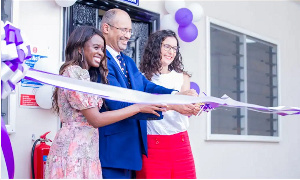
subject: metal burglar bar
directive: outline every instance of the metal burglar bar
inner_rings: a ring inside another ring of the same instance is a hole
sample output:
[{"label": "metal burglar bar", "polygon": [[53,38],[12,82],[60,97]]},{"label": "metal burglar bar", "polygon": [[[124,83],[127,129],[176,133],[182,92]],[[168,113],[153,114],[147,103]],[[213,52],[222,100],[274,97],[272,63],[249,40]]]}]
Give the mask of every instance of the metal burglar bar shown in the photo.
[{"label": "metal burglar bar", "polygon": [[[271,47],[269,47],[269,51],[267,52],[269,56],[268,62],[269,70],[269,82],[271,82],[267,85],[270,89],[270,93],[271,92],[269,97],[270,101],[271,106],[277,106],[277,96],[275,92],[274,94],[275,89],[277,89],[277,84],[275,80],[277,78],[276,71],[277,66],[276,59],[277,53],[275,48]],[[278,115],[270,114],[270,118],[266,120],[268,121],[270,125],[270,129],[266,131],[268,131],[270,132],[270,136],[274,136],[277,132],[277,131],[274,126],[276,126],[276,122],[278,121]]]},{"label": "metal burglar bar", "polygon": [[[277,46],[268,42],[249,36],[245,34],[222,27],[211,23],[210,26],[211,77],[211,96],[221,97],[224,93],[239,101],[249,103],[257,104],[265,106],[277,106],[278,102],[277,53]],[[234,109],[219,108],[211,112],[211,134],[218,134],[245,135],[268,136],[278,136],[278,115],[261,113],[238,108]]]}]

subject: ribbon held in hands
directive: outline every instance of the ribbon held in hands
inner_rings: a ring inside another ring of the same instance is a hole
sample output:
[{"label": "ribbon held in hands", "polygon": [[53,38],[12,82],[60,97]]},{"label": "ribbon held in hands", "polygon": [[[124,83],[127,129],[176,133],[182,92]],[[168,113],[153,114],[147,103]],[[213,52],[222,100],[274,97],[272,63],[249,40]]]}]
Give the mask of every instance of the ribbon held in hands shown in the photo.
[{"label": "ribbon held in hands", "polygon": [[[208,103],[197,103],[197,104],[200,108],[200,110],[196,116],[199,116],[204,110],[204,112],[208,112],[214,108],[214,106]],[[199,95],[200,93],[200,88],[197,83],[193,82],[190,82],[190,89],[194,89]],[[202,93],[206,96],[207,96],[203,91]]]}]

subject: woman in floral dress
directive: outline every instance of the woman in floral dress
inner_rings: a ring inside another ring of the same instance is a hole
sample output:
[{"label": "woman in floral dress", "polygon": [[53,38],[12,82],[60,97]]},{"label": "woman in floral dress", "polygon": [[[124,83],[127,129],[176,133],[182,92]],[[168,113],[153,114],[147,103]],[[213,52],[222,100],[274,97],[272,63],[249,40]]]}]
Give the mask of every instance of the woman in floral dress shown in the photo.
[{"label": "woman in floral dress", "polygon": [[[99,110],[104,103],[99,96],[70,90],[66,89],[56,88],[53,97],[53,108],[58,114],[62,123],[62,128],[58,131],[50,149],[46,164],[45,173],[45,179],[52,179],[68,178],[77,179],[98,179],[102,178],[101,167],[99,156],[99,137],[97,128],[114,123],[141,112],[156,114],[155,110],[164,111],[165,106],[158,108],[153,105],[149,105],[135,104],[119,110],[100,113]],[[101,76],[101,82],[107,84],[107,79],[106,77],[108,73],[105,49],[105,39],[100,31],[93,27],[85,26],[81,26],[74,30],[69,37],[65,53],[67,59],[60,69],[60,74],[67,77],[96,82],[99,72]]]}]

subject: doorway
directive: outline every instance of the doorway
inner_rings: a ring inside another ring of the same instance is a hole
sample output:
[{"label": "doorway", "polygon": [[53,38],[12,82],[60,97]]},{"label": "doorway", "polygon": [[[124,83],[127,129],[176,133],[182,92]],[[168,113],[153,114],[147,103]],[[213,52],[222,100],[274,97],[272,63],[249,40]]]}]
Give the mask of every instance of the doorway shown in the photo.
[{"label": "doorway", "polygon": [[132,20],[132,26],[133,34],[130,39],[127,45],[127,49],[123,51],[123,52],[134,60],[137,66],[138,66],[148,38],[150,34],[154,32],[159,29],[160,19],[160,14],[149,11],[141,8],[117,1],[113,0],[77,0],[77,2],[72,6],[68,8],[64,8],[64,36],[63,49],[65,49],[66,42],[70,34],[75,28],[79,26],[86,25],[97,27],[98,29],[103,15],[107,10],[114,8],[118,8],[123,10],[127,12],[130,16]]}]

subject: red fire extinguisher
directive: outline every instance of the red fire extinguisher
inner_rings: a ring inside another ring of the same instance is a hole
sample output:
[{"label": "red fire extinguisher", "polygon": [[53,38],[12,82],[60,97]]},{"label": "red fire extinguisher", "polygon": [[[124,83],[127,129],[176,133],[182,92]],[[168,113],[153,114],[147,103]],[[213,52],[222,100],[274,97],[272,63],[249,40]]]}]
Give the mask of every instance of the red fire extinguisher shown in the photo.
[{"label": "red fire extinguisher", "polygon": [[[46,164],[48,153],[49,155],[50,146],[45,143],[51,141],[52,142],[51,140],[46,138],[46,135],[51,132],[50,131],[40,136],[40,138],[35,141],[32,148],[31,159],[32,177],[32,179],[44,179],[44,172]],[[39,140],[40,142],[40,144],[36,145],[38,142]]]}]

